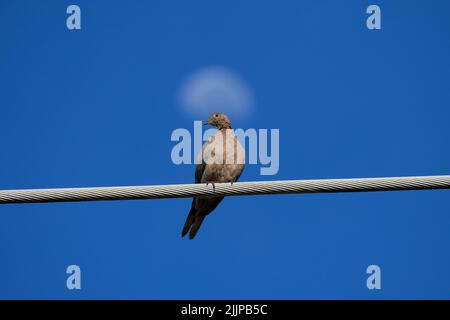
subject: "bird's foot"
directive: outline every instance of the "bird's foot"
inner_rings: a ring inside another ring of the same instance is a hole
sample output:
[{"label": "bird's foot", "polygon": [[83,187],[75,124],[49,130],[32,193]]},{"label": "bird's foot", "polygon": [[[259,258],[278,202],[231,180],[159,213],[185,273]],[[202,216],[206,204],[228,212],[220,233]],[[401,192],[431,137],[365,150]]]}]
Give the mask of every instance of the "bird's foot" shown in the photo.
[{"label": "bird's foot", "polygon": [[210,183],[211,183],[213,187],[213,191],[215,191],[215,183],[213,182],[206,182],[207,187],[209,184]]}]

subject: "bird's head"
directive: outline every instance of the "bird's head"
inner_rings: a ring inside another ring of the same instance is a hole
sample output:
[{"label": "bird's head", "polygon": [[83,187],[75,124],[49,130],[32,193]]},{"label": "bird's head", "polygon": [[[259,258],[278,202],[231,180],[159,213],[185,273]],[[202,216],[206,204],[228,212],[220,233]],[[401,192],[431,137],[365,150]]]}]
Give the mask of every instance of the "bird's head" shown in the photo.
[{"label": "bird's head", "polygon": [[219,130],[224,129],[231,129],[231,123],[228,117],[224,114],[217,112],[211,114],[206,122],[205,125],[208,124],[213,126],[219,129]]}]

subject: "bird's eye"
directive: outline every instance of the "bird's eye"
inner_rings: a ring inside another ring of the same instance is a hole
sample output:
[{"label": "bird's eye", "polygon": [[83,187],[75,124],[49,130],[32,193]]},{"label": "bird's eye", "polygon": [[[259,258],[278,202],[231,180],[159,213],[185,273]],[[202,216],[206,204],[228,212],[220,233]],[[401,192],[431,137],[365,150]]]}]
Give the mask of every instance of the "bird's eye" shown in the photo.
[{"label": "bird's eye", "polygon": [[218,114],[215,114],[215,117],[218,117]]}]

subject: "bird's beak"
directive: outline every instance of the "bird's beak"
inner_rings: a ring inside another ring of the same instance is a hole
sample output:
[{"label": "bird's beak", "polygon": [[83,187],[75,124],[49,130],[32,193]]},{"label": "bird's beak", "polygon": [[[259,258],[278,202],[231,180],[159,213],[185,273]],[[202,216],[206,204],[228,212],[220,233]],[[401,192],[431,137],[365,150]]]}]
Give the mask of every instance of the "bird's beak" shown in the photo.
[{"label": "bird's beak", "polygon": [[208,121],[203,121],[203,125],[209,125]]}]

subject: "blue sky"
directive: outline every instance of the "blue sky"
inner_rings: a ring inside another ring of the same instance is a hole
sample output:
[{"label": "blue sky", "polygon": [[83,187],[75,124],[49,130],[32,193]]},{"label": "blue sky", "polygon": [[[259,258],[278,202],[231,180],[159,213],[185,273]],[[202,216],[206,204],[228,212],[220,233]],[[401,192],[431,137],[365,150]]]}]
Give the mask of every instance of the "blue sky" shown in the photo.
[{"label": "blue sky", "polygon": [[[0,189],[168,184],[193,182],[194,167],[190,165],[175,166],[170,159],[172,130],[192,127],[195,117],[180,106],[179,89],[191,74],[214,65],[230,69],[246,83],[254,100],[253,111],[232,121],[236,128],[280,128],[280,170],[276,176],[259,176],[259,166],[247,166],[241,181],[265,180],[432,175],[450,174],[450,33],[448,1],[228,1],[0,1],[0,142]],[[190,199],[81,203],[6,205],[0,206],[0,298],[195,298],[268,298],[272,299],[333,298],[389,299],[408,298],[450,298],[450,211],[449,190],[375,193],[296,195],[227,198],[206,220],[195,241],[180,238],[181,229],[190,207]],[[371,31],[366,28],[366,6],[376,3],[382,8],[382,31]],[[66,28],[66,7],[74,2],[82,8],[82,30],[70,31]],[[69,291],[66,287],[66,268],[75,263],[82,269],[82,290]],[[366,289],[366,268],[373,263],[382,267],[382,290]]]}]

